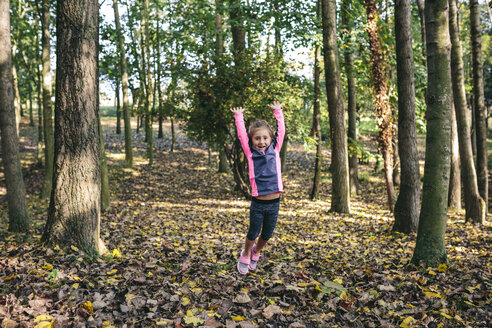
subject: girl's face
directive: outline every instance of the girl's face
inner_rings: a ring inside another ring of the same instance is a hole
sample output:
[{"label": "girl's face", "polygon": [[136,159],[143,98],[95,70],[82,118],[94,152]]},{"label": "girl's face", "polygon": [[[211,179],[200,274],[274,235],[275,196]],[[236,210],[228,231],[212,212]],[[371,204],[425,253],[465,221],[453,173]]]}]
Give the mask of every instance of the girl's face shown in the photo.
[{"label": "girl's face", "polygon": [[264,152],[272,142],[272,139],[270,135],[269,130],[265,128],[260,128],[262,129],[258,129],[253,133],[251,138],[252,140],[253,147],[257,149],[259,151]]}]

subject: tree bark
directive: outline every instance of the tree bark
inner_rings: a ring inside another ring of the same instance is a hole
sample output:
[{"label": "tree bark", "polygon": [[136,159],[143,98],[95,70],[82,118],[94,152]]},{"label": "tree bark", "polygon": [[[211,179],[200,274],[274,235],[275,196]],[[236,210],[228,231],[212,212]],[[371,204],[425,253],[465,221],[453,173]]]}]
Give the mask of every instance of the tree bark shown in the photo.
[{"label": "tree bark", "polygon": [[412,41],[411,8],[411,4],[410,0],[395,0],[395,28],[397,71],[398,105],[398,144],[401,168],[400,192],[398,196],[394,211],[395,221],[392,230],[404,233],[416,232],[418,224],[418,213],[420,201],[420,182],[415,113],[415,95],[414,72]]},{"label": "tree bark", "polygon": [[[223,4],[222,0],[215,0],[215,11],[216,9],[215,18],[215,53],[216,57],[215,62],[216,67],[218,76],[221,76],[223,68],[222,57],[224,52],[223,17]],[[218,145],[219,159],[219,166],[218,173],[224,173],[228,171],[228,164],[226,152],[223,145]],[[219,109],[222,105],[218,102],[217,106]]]},{"label": "tree bark", "polygon": [[[12,77],[14,93],[14,107],[16,122],[15,120],[16,127],[16,131],[19,137],[20,130],[21,114],[22,109],[21,106],[21,99],[18,85],[18,81],[17,70],[16,65],[14,61],[11,62]],[[15,56],[17,47],[16,42],[14,42],[12,49],[12,55]]]},{"label": "tree bark", "polygon": [[128,87],[128,82],[127,63],[126,59],[125,46],[123,40],[121,27],[120,22],[117,0],[113,0],[113,5],[115,20],[116,29],[117,35],[118,49],[120,56],[120,63],[122,88],[123,102],[124,127],[125,139],[125,161],[126,166],[131,168],[133,165],[132,136],[131,129],[131,125],[129,108]]},{"label": "tree bark", "polygon": [[100,238],[101,179],[100,164],[100,138],[98,126],[99,116],[98,99],[99,95],[98,48],[99,43],[98,0],[60,0],[57,4],[57,42],[55,122],[55,160],[53,186],[47,221],[42,239],[45,244],[57,244],[65,247],[73,245],[91,254],[104,252],[105,248]]},{"label": "tree bark", "polygon": [[51,92],[52,82],[50,67],[50,32],[49,28],[50,20],[50,0],[43,0],[42,5],[42,52],[43,100],[43,122],[44,130],[45,152],[44,178],[40,196],[42,198],[47,198],[51,193],[53,177],[54,153],[54,139],[53,130],[52,109]]},{"label": "tree bark", "polygon": [[142,23],[143,29],[142,38],[143,47],[142,51],[142,55],[145,73],[143,77],[147,79],[146,87],[145,110],[145,127],[147,146],[147,156],[149,161],[147,165],[152,166],[153,164],[153,123],[151,105],[152,102],[153,88],[152,76],[150,66],[150,55],[149,32],[149,0],[143,0],[144,6],[142,16]]},{"label": "tree bark", "polygon": [[6,182],[9,223],[9,231],[16,232],[29,232],[31,222],[29,217],[25,189],[20,160],[18,135],[16,127],[16,119],[14,107],[12,71],[12,58],[10,34],[10,2],[7,0],[0,0],[0,127],[1,145],[4,169],[4,174]]},{"label": "tree bark", "polygon": [[121,134],[121,115],[120,96],[120,86],[119,77],[116,77],[115,86],[115,90],[116,110],[116,134]]},{"label": "tree bark", "polygon": [[[356,150],[358,137],[357,134],[357,110],[356,87],[356,82],[354,73],[354,69],[353,46],[349,36],[347,36],[346,48],[344,54],[345,64],[345,68],[347,79],[347,94],[348,128],[348,136],[349,148]],[[356,153],[349,156],[350,189],[352,193],[359,193],[360,188],[358,174],[358,158]],[[341,7],[342,13],[342,24],[344,29],[344,33],[348,34],[351,29],[350,8],[350,0],[344,0]]]},{"label": "tree bark", "polygon": [[[314,52],[315,52],[314,69],[314,95],[313,118],[313,135],[316,142],[316,152],[314,172],[313,183],[310,195],[310,199],[313,200],[318,199],[319,195],[319,187],[321,178],[322,158],[322,140],[321,131],[320,98],[320,65],[319,61],[320,53],[320,46],[316,44]],[[320,0],[318,0],[318,8],[320,7]],[[320,9],[318,9],[318,17],[320,16]]]},{"label": "tree bark", "polygon": [[338,50],[336,32],[336,5],[335,0],[322,0],[323,46],[325,68],[326,88],[328,103],[330,127],[330,133],[332,153],[331,171],[332,175],[332,192],[331,211],[335,212],[344,213],[350,212],[350,195],[347,141],[341,85],[340,78],[340,72],[338,60]]},{"label": "tree bark", "polygon": [[375,101],[376,113],[379,129],[378,142],[379,146],[379,150],[383,158],[384,164],[384,169],[387,193],[388,209],[393,212],[394,202],[393,167],[392,144],[393,129],[392,124],[392,115],[390,106],[386,79],[384,75],[383,60],[380,50],[380,44],[378,34],[378,29],[376,20],[377,14],[374,0],[364,0],[367,16],[367,30],[369,37],[369,42],[372,58],[372,68],[375,96]]},{"label": "tree bark", "polygon": [[468,110],[466,99],[464,69],[461,44],[458,25],[457,14],[457,8],[455,0],[449,0],[449,22],[450,36],[452,44],[451,53],[451,72],[453,92],[454,106],[456,117],[462,179],[464,192],[465,212],[465,220],[480,223],[484,222],[486,213],[483,208],[485,205],[484,201],[480,198],[477,182],[477,177],[474,164],[471,135],[470,117]]},{"label": "tree bark", "polygon": [[[241,2],[240,0],[229,0],[229,13],[233,44],[233,52],[237,75],[240,74],[245,68],[245,62],[244,58],[246,47],[246,36],[243,24],[243,12]],[[240,191],[245,197],[249,197],[250,192],[245,177],[244,166],[240,159],[242,155],[242,149],[240,145],[238,139],[236,139],[235,145],[228,157],[232,160],[231,166],[236,185]],[[285,137],[284,142],[282,149],[286,147]]]},{"label": "tree bark", "polygon": [[[459,147],[456,116],[454,102],[452,102],[451,115],[451,152],[450,175],[450,182],[448,196],[448,208],[451,209],[457,210],[461,209],[461,173],[460,164]],[[450,13],[451,16],[451,10]]]},{"label": "tree bark", "polygon": [[103,212],[110,207],[110,198],[109,177],[107,162],[107,159],[105,154],[104,137],[101,122],[99,117],[98,125],[100,145],[101,171],[101,212]]},{"label": "tree bark", "polygon": [[[43,141],[44,137],[43,136],[43,110],[42,87],[42,75],[41,70],[38,65],[36,65],[37,77],[36,86],[37,84],[37,101],[38,123],[38,129],[37,152],[37,161],[39,167],[43,167],[44,160]],[[39,50],[37,52],[37,59],[40,63],[42,62]],[[35,44],[39,45],[38,37],[36,37],[37,43]]]},{"label": "tree bark", "polygon": [[425,5],[426,37],[427,41],[428,85],[427,131],[422,205],[420,213],[417,239],[412,260],[413,263],[434,267],[447,262],[445,243],[445,234],[447,215],[447,209],[450,163],[450,113],[452,96],[450,70],[450,42],[448,26],[448,0],[426,0]]},{"label": "tree bark", "polygon": [[479,0],[470,0],[470,24],[472,60],[473,83],[474,116],[475,118],[477,167],[477,177],[479,193],[485,203],[485,213],[488,209],[488,178],[487,155],[487,130],[486,126],[487,112],[484,100],[484,91],[483,70],[481,36],[480,13]]}]

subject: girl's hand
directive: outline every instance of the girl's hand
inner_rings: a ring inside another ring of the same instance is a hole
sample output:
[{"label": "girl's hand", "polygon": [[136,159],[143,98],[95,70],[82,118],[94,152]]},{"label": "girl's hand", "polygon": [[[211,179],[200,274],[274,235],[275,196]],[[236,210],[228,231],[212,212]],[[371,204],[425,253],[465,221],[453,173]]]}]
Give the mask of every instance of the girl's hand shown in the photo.
[{"label": "girl's hand", "polygon": [[230,109],[231,112],[235,114],[238,113],[242,113],[246,110],[244,108],[240,107],[234,107]]},{"label": "girl's hand", "polygon": [[284,104],[277,101],[274,101],[273,103],[268,106],[273,110],[282,109],[282,107]]}]

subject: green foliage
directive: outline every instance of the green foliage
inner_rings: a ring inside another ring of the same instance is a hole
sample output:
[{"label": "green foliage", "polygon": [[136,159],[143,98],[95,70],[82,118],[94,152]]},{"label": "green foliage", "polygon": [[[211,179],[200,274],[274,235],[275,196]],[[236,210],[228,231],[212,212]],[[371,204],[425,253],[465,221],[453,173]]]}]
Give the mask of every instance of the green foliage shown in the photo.
[{"label": "green foliage", "polygon": [[192,99],[191,105],[185,115],[186,124],[185,129],[186,133],[195,140],[204,141],[216,146],[229,143],[235,138],[234,120],[229,108],[241,106],[245,108],[245,122],[248,126],[252,121],[260,118],[265,119],[275,126],[275,120],[268,105],[277,100],[284,103],[284,110],[288,135],[292,136],[292,140],[301,140],[307,137],[310,127],[309,101],[310,97],[309,85],[303,79],[286,74],[286,63],[279,57],[266,55],[266,57],[254,58],[249,55],[244,67],[238,67],[231,64],[232,59],[226,57],[216,66],[203,65],[190,79],[189,91]]}]

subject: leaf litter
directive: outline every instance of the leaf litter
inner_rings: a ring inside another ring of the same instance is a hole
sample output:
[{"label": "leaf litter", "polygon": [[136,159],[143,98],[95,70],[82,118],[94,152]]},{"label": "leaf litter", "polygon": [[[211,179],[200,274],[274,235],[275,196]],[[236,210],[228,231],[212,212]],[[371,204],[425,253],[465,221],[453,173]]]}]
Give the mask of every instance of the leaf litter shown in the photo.
[{"label": "leaf litter", "polygon": [[462,211],[450,212],[446,239],[449,264],[433,268],[416,268],[410,262],[416,237],[391,232],[392,217],[385,209],[384,185],[381,179],[372,177],[362,183],[363,193],[352,197],[352,214],[346,215],[330,213],[329,172],[325,171],[320,201],[310,202],[307,195],[311,182],[310,174],[298,174],[299,170],[310,172],[314,156],[295,146],[291,147],[284,176],[286,188],[275,234],[263,253],[256,271],[243,276],[236,272],[236,263],[248,225],[249,203],[235,194],[231,174],[217,174],[202,146],[185,140],[173,154],[157,140],[154,166],[150,169],[141,156],[132,170],[124,168],[120,159],[113,159],[112,155],[121,152],[121,141],[111,136],[106,138],[112,188],[111,208],[101,215],[101,236],[110,252],[98,258],[91,258],[74,246],[67,249],[43,247],[39,242],[46,216],[47,202],[36,197],[41,176],[33,165],[28,170],[29,204],[33,218],[33,233],[29,236],[8,234],[5,219],[0,226],[0,316],[3,327],[118,327],[122,326],[169,327],[354,327],[487,327],[492,325],[491,235],[490,222],[481,227],[464,224]]}]

